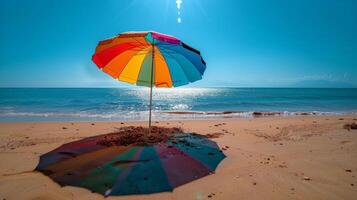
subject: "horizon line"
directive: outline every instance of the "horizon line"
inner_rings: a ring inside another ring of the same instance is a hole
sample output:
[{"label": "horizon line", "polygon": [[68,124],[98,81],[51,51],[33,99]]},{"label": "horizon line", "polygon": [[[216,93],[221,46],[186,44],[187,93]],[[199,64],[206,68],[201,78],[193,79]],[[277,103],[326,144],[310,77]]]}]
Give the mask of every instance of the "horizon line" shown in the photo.
[{"label": "horizon line", "polygon": [[[252,88],[259,89],[357,89],[357,87],[306,87],[282,86],[278,87],[270,86],[265,87],[263,86],[251,86],[253,87],[247,86],[196,86],[192,87],[170,87],[173,88],[231,88],[254,89]],[[108,87],[31,87],[33,86],[25,87],[24,86],[18,87],[4,87],[0,86],[0,89],[123,89],[121,88],[128,89],[150,88],[148,87],[140,87],[128,86]],[[169,89],[167,88],[159,88],[155,87],[155,89]]]}]

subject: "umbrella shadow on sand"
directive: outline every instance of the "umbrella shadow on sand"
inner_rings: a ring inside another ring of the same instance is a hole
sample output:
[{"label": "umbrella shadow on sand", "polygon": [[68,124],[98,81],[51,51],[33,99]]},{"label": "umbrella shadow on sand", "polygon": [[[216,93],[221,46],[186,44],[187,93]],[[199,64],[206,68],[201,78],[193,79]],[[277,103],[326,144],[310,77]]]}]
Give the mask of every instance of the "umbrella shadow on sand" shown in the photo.
[{"label": "umbrella shadow on sand", "polygon": [[152,127],[151,135],[146,134],[147,129],[140,127],[126,127],[118,132],[109,134],[96,136],[65,144],[52,151],[41,156],[36,170],[45,174],[62,186],[68,185],[73,186],[83,187],[106,196],[114,195],[147,194],[168,191],[173,191],[174,188],[190,182],[213,173],[218,165],[225,157],[216,143],[205,136],[192,133],[183,133],[182,130],[173,128]]}]

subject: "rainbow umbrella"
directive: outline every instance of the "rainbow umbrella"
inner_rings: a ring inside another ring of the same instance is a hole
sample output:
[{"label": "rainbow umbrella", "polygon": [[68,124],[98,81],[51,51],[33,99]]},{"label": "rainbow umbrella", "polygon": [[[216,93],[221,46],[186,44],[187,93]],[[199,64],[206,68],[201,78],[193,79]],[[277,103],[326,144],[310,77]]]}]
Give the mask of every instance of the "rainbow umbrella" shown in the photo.
[{"label": "rainbow umbrella", "polygon": [[201,79],[206,68],[206,64],[199,51],[184,43],[175,37],[155,32],[150,31],[146,32],[128,32],[122,33],[112,38],[106,40],[100,41],[92,58],[93,62],[103,71],[118,80],[137,85],[150,87],[149,131],[151,128],[152,92],[152,87],[178,87]]}]

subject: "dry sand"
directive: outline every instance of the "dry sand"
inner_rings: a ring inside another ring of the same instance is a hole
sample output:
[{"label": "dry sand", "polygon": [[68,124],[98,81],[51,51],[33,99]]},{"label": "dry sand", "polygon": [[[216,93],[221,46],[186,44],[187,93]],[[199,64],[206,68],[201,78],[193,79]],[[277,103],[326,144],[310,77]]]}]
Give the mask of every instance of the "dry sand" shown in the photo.
[{"label": "dry sand", "polygon": [[[172,192],[167,192],[148,195],[139,195],[110,197],[106,199],[237,199],[357,199],[357,130],[347,130],[343,128],[346,123],[357,122],[357,115],[348,116],[310,116],[276,117],[248,119],[227,119],[207,121],[172,121],[156,122],[155,125],[168,127],[177,126],[181,127],[188,132],[195,132],[201,134],[211,134],[227,156],[219,165],[215,174],[200,179],[177,188]],[[46,176],[38,172],[32,172],[38,163],[40,155],[52,150],[64,143],[95,135],[109,133],[120,127],[131,125],[146,125],[145,122],[43,122],[16,122],[12,123],[0,123],[0,200],[11,199],[105,199],[101,195],[92,193],[85,189],[74,187],[61,187]]]}]

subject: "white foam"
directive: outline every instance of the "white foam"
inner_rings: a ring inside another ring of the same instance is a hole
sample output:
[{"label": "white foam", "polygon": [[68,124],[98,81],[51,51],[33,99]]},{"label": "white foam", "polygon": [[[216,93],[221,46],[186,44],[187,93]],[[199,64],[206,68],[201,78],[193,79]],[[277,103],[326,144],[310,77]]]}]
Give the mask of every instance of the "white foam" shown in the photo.
[{"label": "white foam", "polygon": [[189,110],[190,106],[189,108],[189,105],[185,104],[174,104],[176,105],[171,105],[172,110],[183,110],[181,111]]},{"label": "white foam", "polygon": [[[189,105],[183,104],[178,104],[173,106],[172,110],[166,111],[153,110],[152,115],[153,120],[166,120],[195,119],[209,119],[232,118],[248,118],[259,117],[282,116],[311,115],[335,115],[352,114],[356,114],[356,112],[323,112],[319,111],[305,112],[291,112],[287,111],[277,112],[261,112],[261,115],[254,114],[254,111],[243,111],[223,112],[211,111],[213,112],[203,111],[187,111]],[[134,120],[137,121],[144,121],[148,120],[149,111],[126,111],[106,113],[90,113],[86,112],[68,113],[44,112],[40,113],[32,112],[18,112],[10,111],[8,112],[0,112],[1,119],[8,117],[23,118],[26,120],[34,120],[39,118],[45,121],[56,121],[61,120],[65,121],[70,120],[88,120],[111,121],[117,120],[128,121]]]}]

